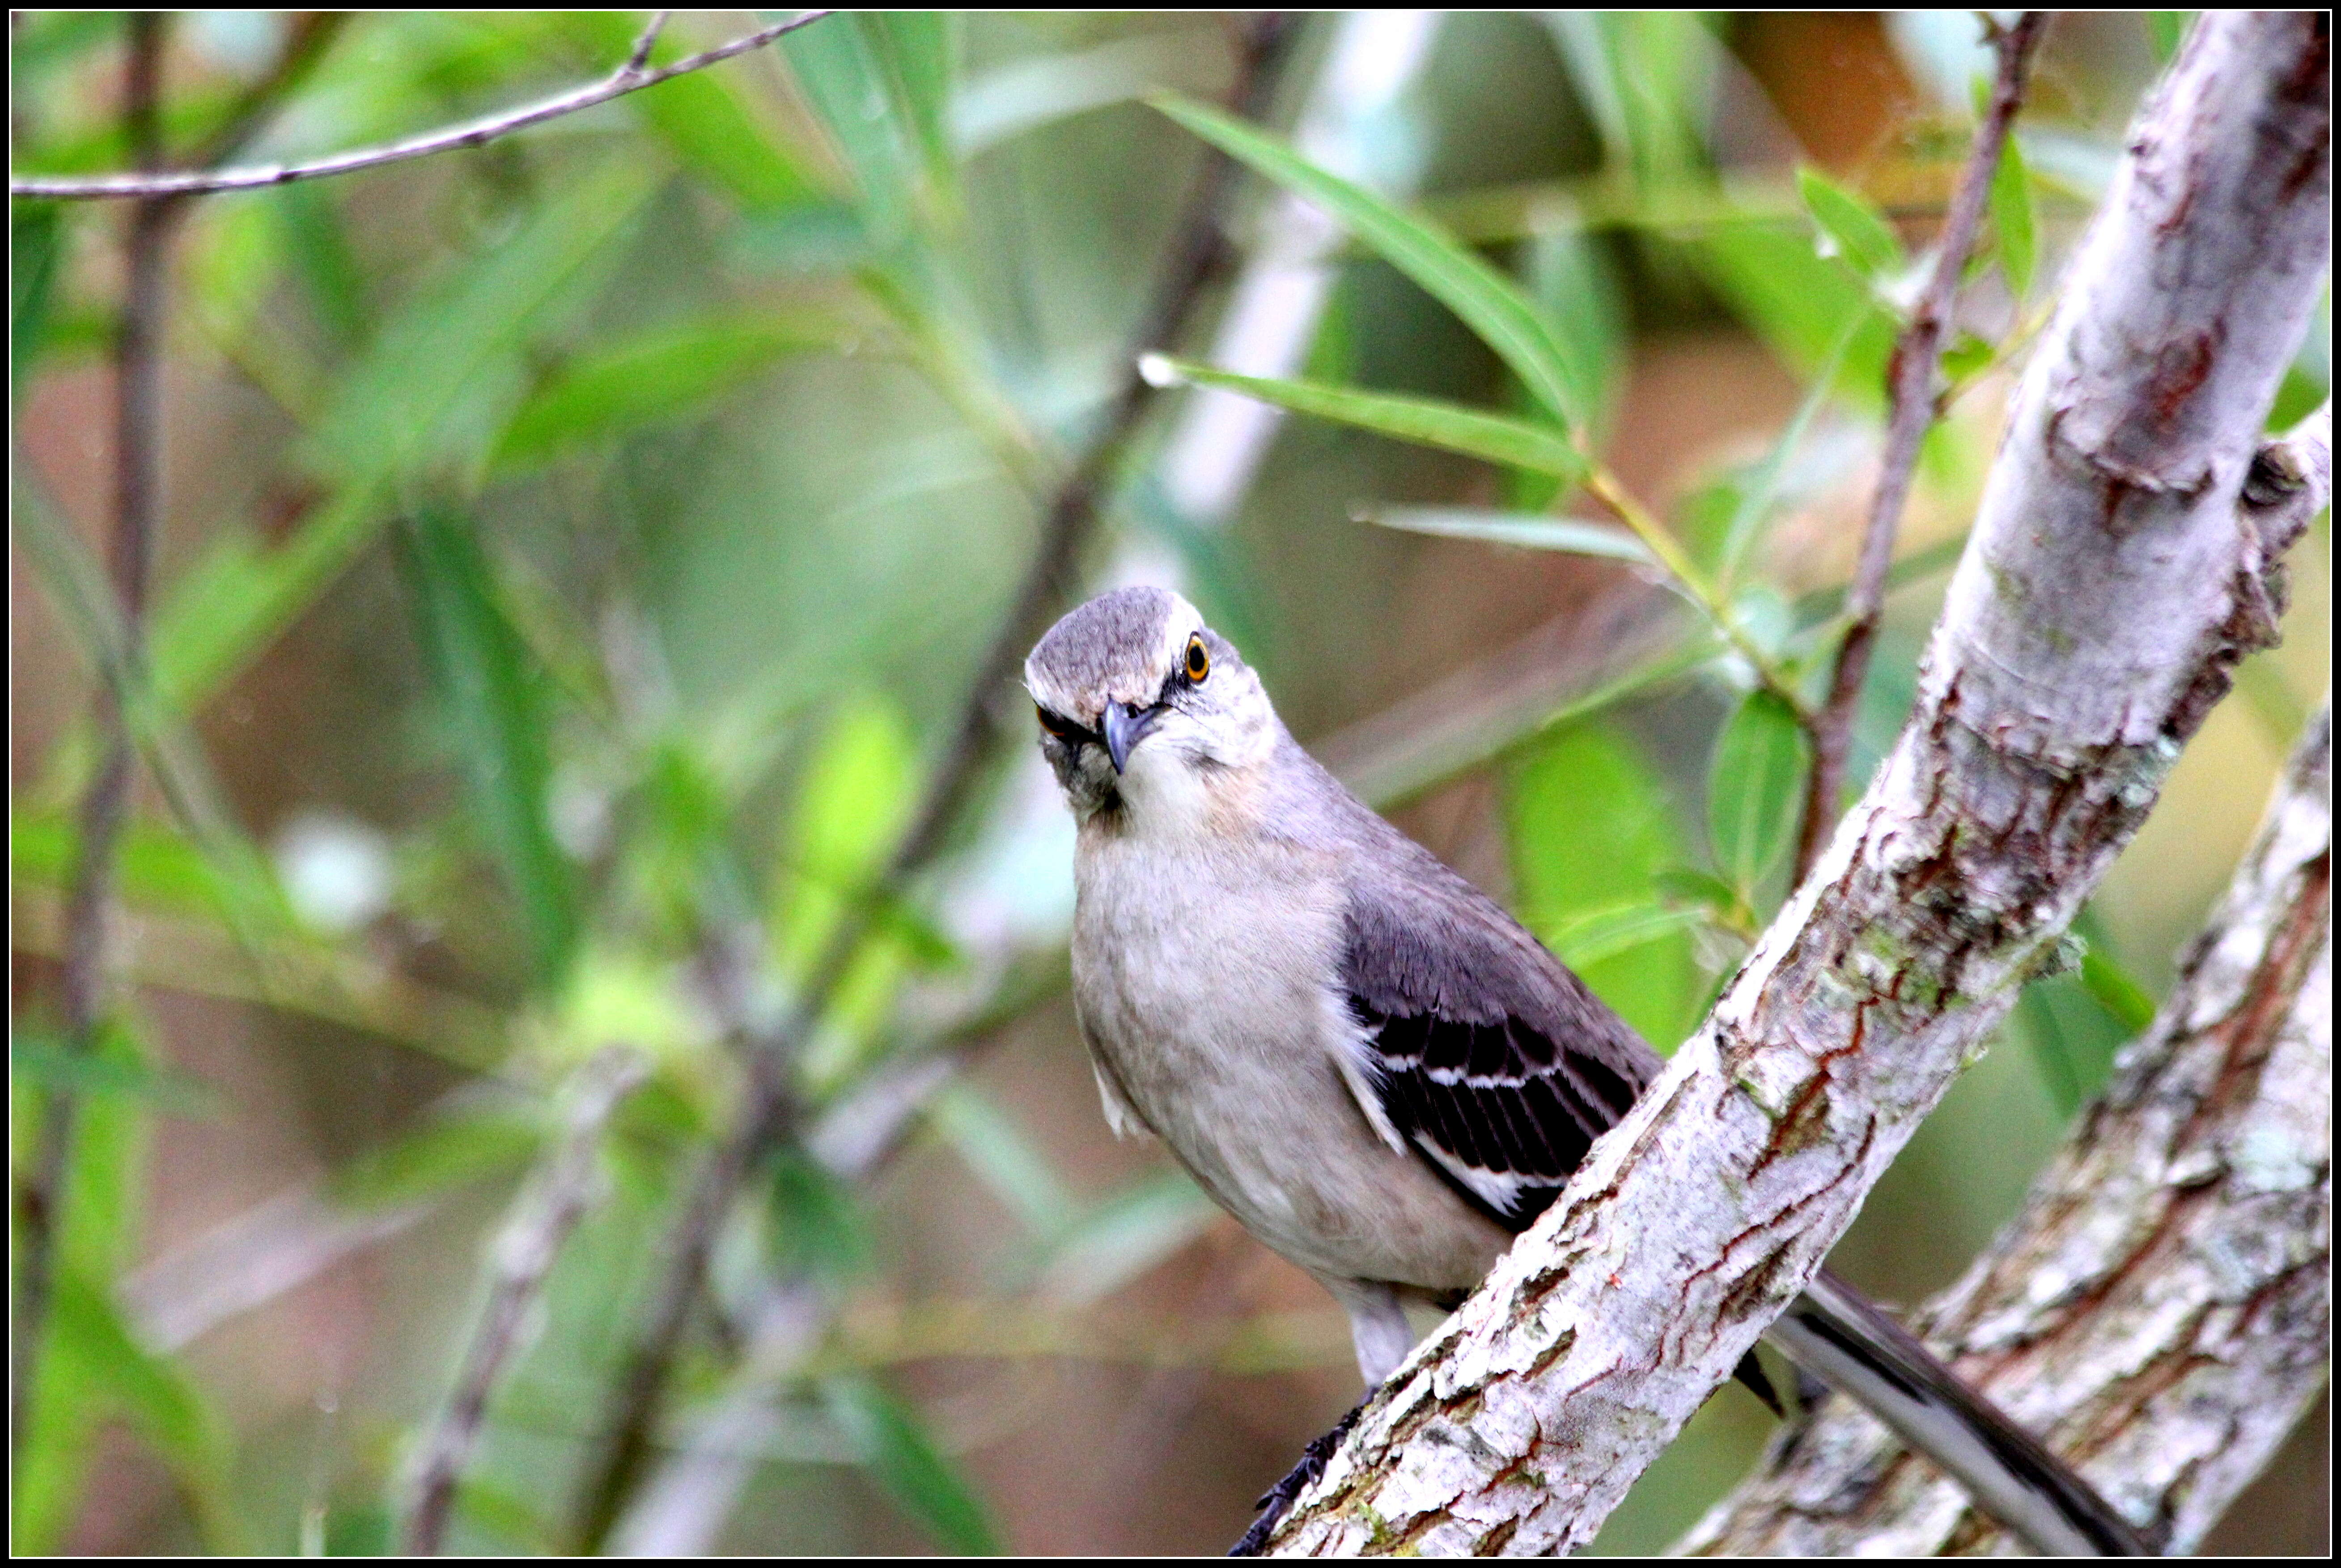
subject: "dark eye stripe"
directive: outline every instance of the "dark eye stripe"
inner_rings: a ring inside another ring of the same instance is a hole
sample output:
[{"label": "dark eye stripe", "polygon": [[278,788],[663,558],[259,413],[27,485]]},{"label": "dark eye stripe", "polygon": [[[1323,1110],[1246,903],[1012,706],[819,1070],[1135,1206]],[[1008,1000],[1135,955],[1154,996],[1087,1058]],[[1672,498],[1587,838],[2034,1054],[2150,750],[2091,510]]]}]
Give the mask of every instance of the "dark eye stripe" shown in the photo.
[{"label": "dark eye stripe", "polygon": [[1037,703],[1036,713],[1041,726],[1048,733],[1070,746],[1078,747],[1086,743],[1102,744],[1102,738],[1097,733]]}]

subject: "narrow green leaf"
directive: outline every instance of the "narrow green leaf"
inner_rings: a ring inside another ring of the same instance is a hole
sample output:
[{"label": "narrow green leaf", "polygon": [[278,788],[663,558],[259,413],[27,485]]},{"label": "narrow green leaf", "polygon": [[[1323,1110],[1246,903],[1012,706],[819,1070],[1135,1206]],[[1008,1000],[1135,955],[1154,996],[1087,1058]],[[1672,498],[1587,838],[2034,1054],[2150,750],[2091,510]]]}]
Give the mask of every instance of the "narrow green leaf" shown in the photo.
[{"label": "narrow green leaf", "polygon": [[2143,14],[2151,47],[2157,64],[2167,65],[2175,58],[2196,13],[2187,11],[2149,11]]},{"label": "narrow green leaf", "polygon": [[872,1256],[872,1241],[852,1191],[811,1156],[799,1150],[783,1150],[772,1157],[767,1178],[769,1233],[767,1247],[774,1265],[787,1273],[810,1272],[825,1280],[847,1280],[865,1271]]},{"label": "narrow green leaf", "polygon": [[1833,391],[1867,412],[1883,407],[1885,368],[1893,345],[1895,327],[1865,283],[1849,270],[1820,257],[1802,233],[1764,219],[1718,222],[1685,249],[1725,303],[1799,376],[1808,375],[1829,359],[1836,344],[1850,332],[1852,340],[1843,351]]},{"label": "narrow green leaf", "polygon": [[1658,941],[1703,922],[1706,917],[1701,910],[1672,908],[1654,902],[1636,902],[1581,914],[1553,937],[1554,953],[1573,968],[1585,968]]},{"label": "narrow green leaf", "polygon": [[1989,210],[1997,242],[1997,253],[2007,281],[2019,304],[2030,292],[2037,258],[2037,226],[2030,179],[2017,138],[2011,134],[2006,138],[1988,193]]},{"label": "narrow green leaf", "polygon": [[133,1054],[75,1051],[45,1033],[18,1029],[10,1035],[10,1066],[12,1081],[81,1096],[121,1096],[140,1099],[157,1110],[206,1116],[215,1112],[217,1097],[211,1087],[191,1074],[153,1067]]},{"label": "narrow green leaf", "polygon": [[1169,1172],[1135,1182],[1095,1206],[1060,1237],[1039,1279],[1040,1293],[1055,1302],[1083,1305],[1111,1294],[1184,1247],[1220,1216],[1218,1206],[1182,1172]]},{"label": "narrow green leaf", "polygon": [[1775,442],[1751,480],[1742,485],[1721,550],[1718,582],[1728,592],[1735,585],[1753,549],[1760,541],[1773,515],[1782,477],[1823,404],[1832,393],[1839,369],[1868,317],[1859,313],[1849,313],[1824,360],[1810,379],[1796,412]]},{"label": "narrow green leaf", "polygon": [[[742,86],[752,79],[741,73],[714,70],[678,76],[626,98],[629,110],[662,139],[694,176],[749,213],[771,213],[825,199],[822,183],[742,96]],[[561,24],[576,33],[596,59],[623,58],[641,25],[640,14],[624,12],[560,13]],[[686,47],[669,32],[652,51],[652,63],[664,65],[680,56]]]},{"label": "narrow green leaf", "polygon": [[491,569],[478,544],[472,521],[439,508],[424,508],[399,526],[396,538],[416,634],[465,784],[469,813],[519,910],[536,980],[543,989],[557,987],[571,958],[579,928],[570,868],[552,832],[549,812],[550,751],[542,679],[504,613]]},{"label": "narrow green leaf", "polygon": [[66,233],[60,203],[23,200],[11,203],[11,377],[15,398],[19,404],[26,374],[37,357],[49,323],[56,282],[60,275]]},{"label": "narrow green leaf", "polygon": [[1566,552],[1655,565],[1648,548],[1629,531],[1616,525],[1585,520],[1469,507],[1383,507],[1363,511],[1361,520],[1405,531],[1474,540],[1529,549]]},{"label": "narrow green leaf", "polygon": [[515,469],[543,462],[566,448],[612,437],[660,422],[686,418],[739,387],[789,353],[834,344],[838,333],[809,320],[795,321],[762,314],[710,316],[643,332],[582,355],[536,391],[517,409],[498,442],[493,460],[500,468]]},{"label": "narrow green leaf", "polygon": [[2115,953],[2110,937],[2093,905],[2085,906],[2074,922],[2073,930],[2087,945],[2077,982],[2127,1036],[2140,1033],[2151,1024],[2159,1007],[2153,995],[2132,976]]},{"label": "narrow green leaf", "polygon": [[1711,759],[1708,785],[1709,836],[1718,868],[1752,907],[1757,886],[1785,849],[1795,827],[1800,784],[1808,760],[1806,737],[1793,711],[1776,695],[1760,690],[1750,693],[1721,730]]},{"label": "narrow green leaf", "polygon": [[1698,13],[1654,11],[1629,12],[1554,11],[1543,14],[1579,99],[1599,128],[1604,146],[1605,169],[1627,175],[1644,191],[1675,185],[1696,174],[1705,161],[1702,145],[1717,47]]},{"label": "narrow green leaf", "polygon": [[12,1496],[12,1546],[18,1554],[46,1555],[61,1551],[101,1425],[124,1417],[169,1468],[189,1506],[204,1546],[209,1552],[239,1555],[245,1548],[234,1507],[230,1444],[224,1424],[174,1361],[149,1352],[132,1335],[106,1290],[79,1267],[67,1265],[55,1277],[48,1327],[31,1404],[34,1415]]},{"label": "narrow green leaf", "polygon": [[1721,925],[1737,931],[1752,926],[1754,916],[1736,888],[1710,872],[1692,867],[1678,867],[1660,871],[1652,877],[1651,885],[1663,902],[1703,911]]},{"label": "narrow green leaf", "polygon": [[352,345],[363,338],[368,323],[369,309],[363,270],[351,245],[331,192],[332,182],[303,182],[281,187],[274,195],[274,215],[283,231],[285,253],[294,271],[304,283],[319,320],[340,342]]},{"label": "narrow green leaf", "polygon": [[1051,1238],[1062,1233],[1081,1206],[1043,1152],[1037,1147],[1016,1120],[988,1097],[966,1083],[954,1083],[937,1094],[930,1106],[929,1118],[980,1180],[1036,1236]]},{"label": "narrow green leaf", "polygon": [[533,1116],[503,1107],[473,1107],[366,1149],[334,1170],[327,1187],[335,1201],[361,1209],[388,1207],[475,1184],[493,1176],[523,1168],[544,1144],[543,1123]]},{"label": "narrow green leaf", "polygon": [[1797,178],[1800,197],[1820,232],[1819,253],[1842,259],[1864,277],[1874,280],[1895,273],[1907,264],[1908,257],[1901,242],[1883,214],[1863,196],[1833,181],[1818,170],[1807,166],[1798,168]]},{"label": "narrow green leaf", "polygon": [[[1523,749],[1504,774],[1506,816],[1513,880],[1521,920],[1549,946],[1555,946],[1579,920],[1652,898],[1658,874],[1686,860],[1682,831],[1660,777],[1630,741],[1609,725],[1577,722]],[[1696,1020],[1692,1009],[1704,987],[1688,928],[1679,927],[1588,960],[1580,971],[1589,987],[1662,1052],[1669,1052]]]},{"label": "narrow green leaf", "polygon": [[859,14],[856,20],[872,30],[877,55],[888,70],[891,86],[911,140],[924,164],[929,180],[939,189],[947,187],[954,176],[956,160],[948,123],[948,110],[952,92],[958,12],[889,10]]},{"label": "narrow green leaf", "polygon": [[1141,362],[1141,371],[1158,386],[1183,382],[1233,392],[1300,412],[1322,417],[1398,439],[1452,451],[1496,463],[1576,479],[1587,471],[1586,460],[1559,432],[1441,401],[1380,393],[1300,382],[1247,377],[1151,353]]},{"label": "narrow green leaf", "polygon": [[627,226],[652,190],[651,170],[635,159],[612,159],[537,205],[511,238],[464,261],[384,324],[358,362],[337,381],[334,397],[309,435],[310,459],[324,475],[357,483],[447,463],[466,465],[500,427],[499,413],[520,395],[524,379],[521,351],[559,305],[588,293],[615,254],[611,241]]},{"label": "narrow green leaf", "polygon": [[874,1479],[943,1550],[958,1555],[994,1555],[1003,1551],[988,1510],[976,1491],[930,1438],[913,1411],[867,1378],[840,1378],[825,1381],[822,1392],[832,1420],[855,1443]]},{"label": "narrow green leaf", "polygon": [[811,107],[835,144],[858,187],[865,228],[882,252],[893,248],[907,235],[923,162],[917,149],[918,133],[909,123],[900,87],[885,56],[886,34],[871,17],[856,14],[820,26],[802,28],[782,38],[779,45]]},{"label": "narrow green leaf", "polygon": [[1429,219],[1309,163],[1284,144],[1216,109],[1183,97],[1164,94],[1148,101],[1180,124],[1286,188],[1315,203],[1353,232],[1369,248],[1452,310],[1511,369],[1536,401],[1568,428],[1582,427],[1589,411],[1580,406],[1576,390],[1599,381],[1592,368],[1572,363],[1570,351],[1515,283]]}]

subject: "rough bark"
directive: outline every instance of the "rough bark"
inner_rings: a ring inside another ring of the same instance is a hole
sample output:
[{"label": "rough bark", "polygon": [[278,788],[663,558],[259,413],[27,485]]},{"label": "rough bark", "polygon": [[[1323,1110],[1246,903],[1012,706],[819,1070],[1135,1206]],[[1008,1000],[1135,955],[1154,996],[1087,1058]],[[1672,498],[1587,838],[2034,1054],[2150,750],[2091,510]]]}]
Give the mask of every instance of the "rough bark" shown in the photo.
[{"label": "rough bark", "polygon": [[2019,390],[1971,539],[1928,650],[1915,712],[1869,789],[1711,1015],[1620,1127],[1599,1143],[1568,1190],[1459,1313],[1394,1376],[1272,1543],[1280,1550],[1538,1553],[1579,1546],[1812,1275],[1895,1155],[2033,977],[2071,961],[2067,922],[2152,805],[2168,769],[2247,650],[2273,637],[2271,545],[2239,507],[2266,411],[2322,281],[2329,204],[2328,42],[2321,15],[2207,15],[2135,125],[2129,155],[2072,267],[2064,303]]},{"label": "rough bark", "polygon": [[[2124,1053],[2107,1092],[2085,1113],[2017,1218],[1959,1281],[1920,1314],[1933,1349],[2033,1431],[2045,1434],[2173,1553],[2189,1553],[2270,1457],[2324,1384],[2330,1327],[2330,715],[2311,724],[2224,903],[2183,958],[2178,979],[2151,1027]],[[1785,1436],[1755,1474],[1694,1531],[1684,1550],[1707,1555],[1973,1553],[1999,1548],[1999,1533],[1950,1483],[1908,1455],[1868,1415],[1835,1400],[1804,1433]]]}]

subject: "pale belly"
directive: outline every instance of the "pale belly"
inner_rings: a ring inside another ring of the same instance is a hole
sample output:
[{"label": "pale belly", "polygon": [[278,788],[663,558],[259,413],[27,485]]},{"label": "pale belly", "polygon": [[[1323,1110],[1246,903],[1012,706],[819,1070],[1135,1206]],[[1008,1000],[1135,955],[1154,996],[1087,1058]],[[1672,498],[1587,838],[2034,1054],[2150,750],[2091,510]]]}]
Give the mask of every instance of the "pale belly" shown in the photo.
[{"label": "pale belly", "polygon": [[1293,854],[1221,858],[1121,841],[1082,845],[1071,958],[1077,1007],[1104,1075],[1214,1198],[1269,1247],[1317,1275],[1449,1291],[1474,1285],[1510,1238],[1457,1198],[1418,1156],[1399,1154],[1376,1135],[1342,1077],[1336,1055],[1348,1016],[1326,982],[1336,974],[1343,928],[1339,881]]}]

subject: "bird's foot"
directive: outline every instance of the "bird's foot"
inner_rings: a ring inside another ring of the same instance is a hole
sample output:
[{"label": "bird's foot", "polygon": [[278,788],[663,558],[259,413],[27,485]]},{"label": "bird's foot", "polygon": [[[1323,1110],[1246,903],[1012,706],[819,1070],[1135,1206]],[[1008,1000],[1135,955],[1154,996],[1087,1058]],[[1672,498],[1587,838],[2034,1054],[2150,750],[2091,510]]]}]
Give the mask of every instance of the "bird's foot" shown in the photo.
[{"label": "bird's foot", "polygon": [[1230,1557],[1250,1557],[1261,1554],[1273,1530],[1300,1494],[1322,1475],[1330,1458],[1354,1426],[1375,1392],[1371,1389],[1331,1430],[1310,1442],[1295,1467],[1260,1498],[1254,1506],[1261,1511],[1245,1534],[1227,1553]]}]

